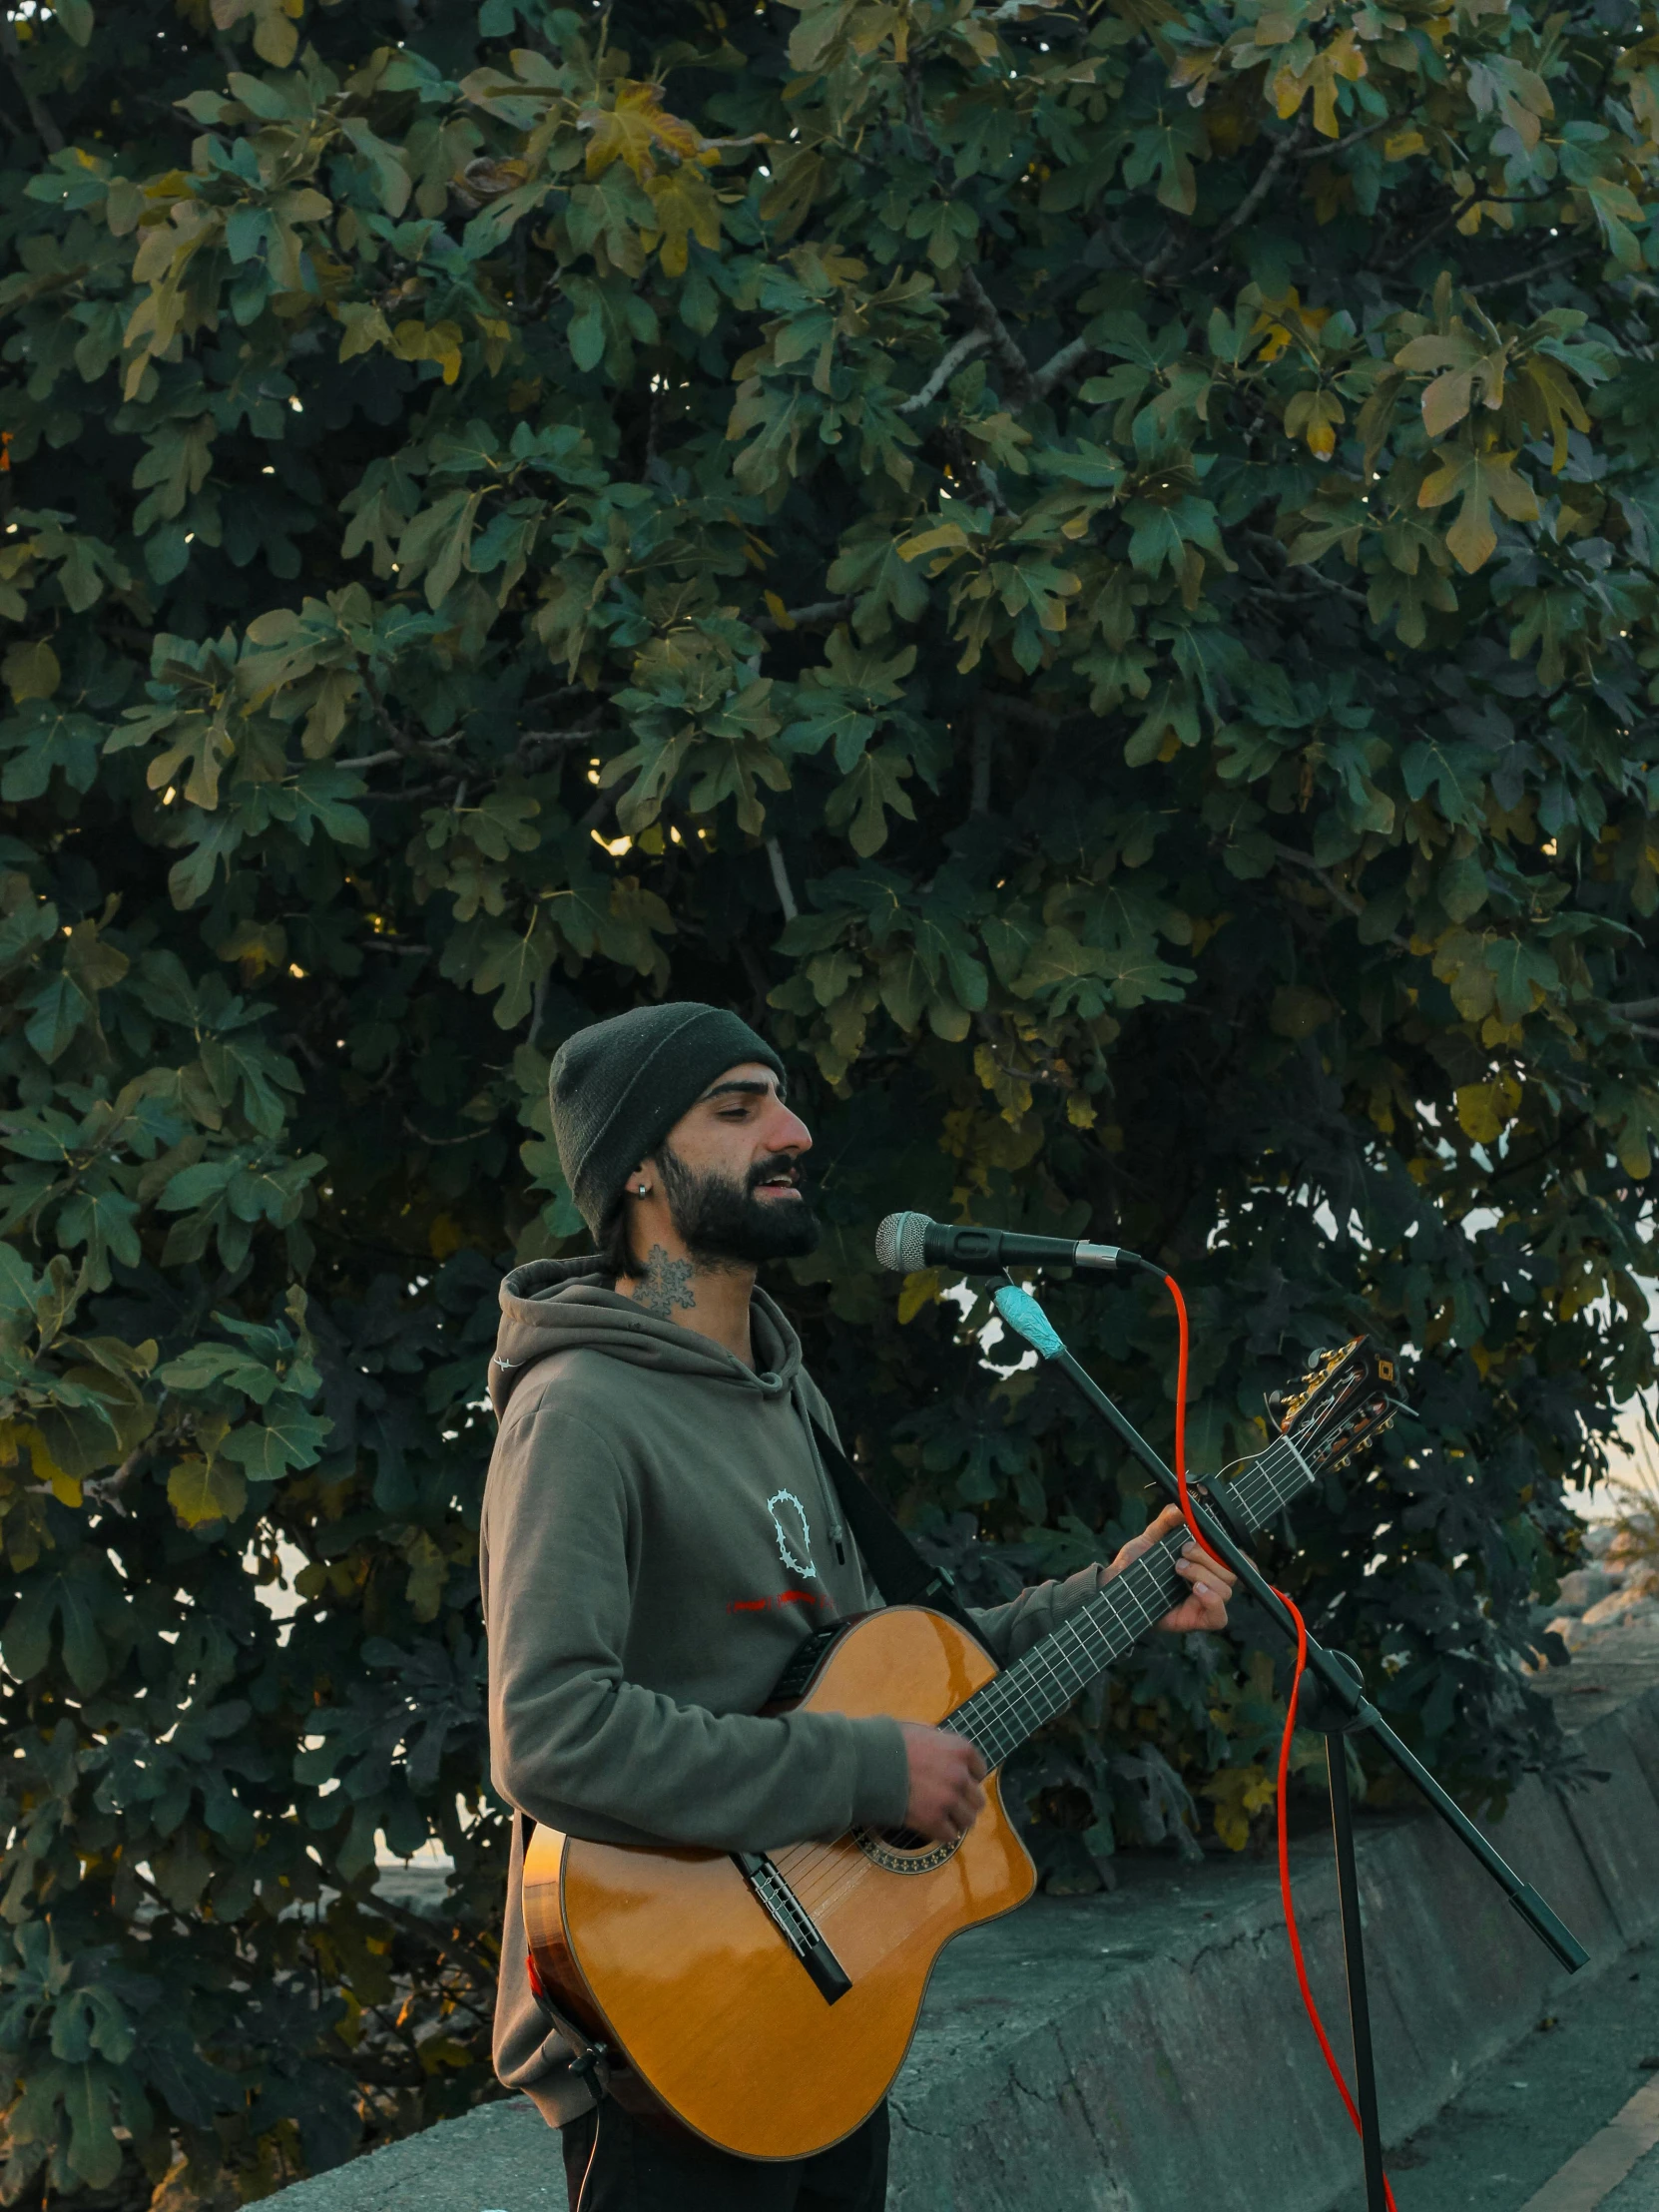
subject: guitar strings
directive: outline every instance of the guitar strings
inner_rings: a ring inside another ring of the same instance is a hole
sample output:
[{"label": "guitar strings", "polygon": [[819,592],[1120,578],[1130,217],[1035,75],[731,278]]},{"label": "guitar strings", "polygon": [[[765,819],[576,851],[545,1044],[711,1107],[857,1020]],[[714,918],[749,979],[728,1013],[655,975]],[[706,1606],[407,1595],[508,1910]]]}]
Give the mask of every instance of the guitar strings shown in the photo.
[{"label": "guitar strings", "polygon": [[[1047,1637],[976,1692],[940,1724],[974,1741],[994,1773],[1033,1731],[1063,1708],[1168,1610],[1167,1602],[1149,1605],[1141,1584],[1154,1580],[1154,1560],[1162,1554],[1171,1563],[1185,1540],[1185,1530],[1144,1554]],[[794,1845],[772,1856],[807,1910],[817,1916],[833,1911],[868,1877],[873,1863],[845,1836],[831,1842]],[[1292,1438],[1281,1434],[1229,1486],[1253,1532],[1315,1478]],[[1133,1605],[1140,1621],[1126,1617],[1125,1605]],[[1155,1590],[1158,1601],[1170,1593]]]}]

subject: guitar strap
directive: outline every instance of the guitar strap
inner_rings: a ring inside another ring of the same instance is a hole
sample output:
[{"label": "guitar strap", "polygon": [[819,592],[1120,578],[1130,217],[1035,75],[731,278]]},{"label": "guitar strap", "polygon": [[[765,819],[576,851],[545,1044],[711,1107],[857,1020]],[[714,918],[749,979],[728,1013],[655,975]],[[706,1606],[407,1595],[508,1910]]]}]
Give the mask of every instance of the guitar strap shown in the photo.
[{"label": "guitar strap", "polygon": [[861,1477],[823,1425],[814,1417],[812,1427],[818,1450],[833,1485],[847,1525],[887,1604],[918,1604],[942,1613],[979,1640],[979,1628],[955,1597],[950,1570],[929,1564]]}]

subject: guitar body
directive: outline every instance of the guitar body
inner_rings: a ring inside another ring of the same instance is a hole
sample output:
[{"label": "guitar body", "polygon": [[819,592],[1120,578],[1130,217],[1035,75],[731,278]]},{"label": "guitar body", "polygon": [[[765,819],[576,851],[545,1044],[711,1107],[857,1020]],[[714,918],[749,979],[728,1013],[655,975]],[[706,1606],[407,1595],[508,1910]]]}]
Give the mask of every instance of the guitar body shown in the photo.
[{"label": "guitar body", "polygon": [[[1002,1808],[993,1775],[984,1812],[959,1846],[862,1833],[776,1849],[767,1859],[820,1937],[832,1965],[812,1973],[734,1856],[710,1851],[609,1846],[536,1829],[524,1865],[524,1924],[537,1970],[551,1998],[589,2033],[623,2050],[642,2083],[672,2115],[715,2145],[751,2159],[809,2156],[847,2135],[878,2104],[904,2060],[933,1962],[952,1936],[1022,1905],[1033,1891],[1036,1871]],[[998,1671],[983,1649],[955,1623],[919,1607],[896,1607],[861,1618],[835,1641],[794,1708],[938,1724]]]}]

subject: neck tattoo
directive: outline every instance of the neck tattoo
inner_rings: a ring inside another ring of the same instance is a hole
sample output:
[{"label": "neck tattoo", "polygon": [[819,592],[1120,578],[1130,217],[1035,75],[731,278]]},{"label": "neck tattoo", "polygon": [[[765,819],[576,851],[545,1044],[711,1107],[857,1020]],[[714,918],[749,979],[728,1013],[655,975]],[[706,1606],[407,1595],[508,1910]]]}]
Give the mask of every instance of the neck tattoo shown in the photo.
[{"label": "neck tattoo", "polygon": [[694,1269],[691,1260],[674,1260],[661,1245],[654,1245],[651,1249],[642,1274],[632,1294],[634,1301],[655,1318],[671,1320],[675,1312],[693,1310],[697,1303],[693,1286]]}]

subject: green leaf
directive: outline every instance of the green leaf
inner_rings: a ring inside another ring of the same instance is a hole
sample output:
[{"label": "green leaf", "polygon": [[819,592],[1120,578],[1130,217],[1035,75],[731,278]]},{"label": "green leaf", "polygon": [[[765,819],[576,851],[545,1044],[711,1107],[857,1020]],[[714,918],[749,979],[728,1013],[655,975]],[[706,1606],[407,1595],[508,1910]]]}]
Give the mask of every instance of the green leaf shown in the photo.
[{"label": "green leaf", "polygon": [[109,1673],[110,1657],[98,1627],[98,1568],[91,1559],[75,1558],[67,1566],[38,1569],[27,1581],[0,1637],[0,1652],[9,1671],[20,1681],[30,1681],[48,1665],[52,1648],[52,1629],[56,1624],[63,1661],[71,1682],[83,1696],[99,1689]]},{"label": "green leaf", "polygon": [[244,1468],[250,1482],[270,1482],[279,1479],[292,1469],[314,1465],[333,1426],[330,1420],[288,1403],[271,1411],[261,1423],[248,1423],[233,1430],[220,1446],[221,1454]]},{"label": "green leaf", "polygon": [[28,1042],[49,1066],[58,1060],[84,1024],[93,1017],[93,1004],[67,973],[60,973],[41,984],[24,1002],[32,1009],[25,1031]]},{"label": "green leaf", "polygon": [[51,12],[77,46],[85,49],[90,43],[95,25],[95,16],[91,0],[52,0]]},{"label": "green leaf", "polygon": [[1472,746],[1421,739],[1406,749],[1400,766],[1407,797],[1416,802],[1432,792],[1439,812],[1446,822],[1460,828],[1476,829],[1484,820],[1484,775],[1488,757]]},{"label": "green leaf", "polygon": [[1560,989],[1560,976],[1554,959],[1546,952],[1518,938],[1508,937],[1495,940],[1486,947],[1485,962],[1495,980],[1497,1006],[1500,1017],[1507,1023],[1519,1021],[1539,1003]]},{"label": "green leaf", "polygon": [[901,787],[912,772],[910,763],[890,745],[864,754],[855,767],[830,796],[824,815],[830,829],[845,830],[853,849],[860,857],[869,857],[886,842],[888,811],[909,822],[915,819],[913,806]]}]

